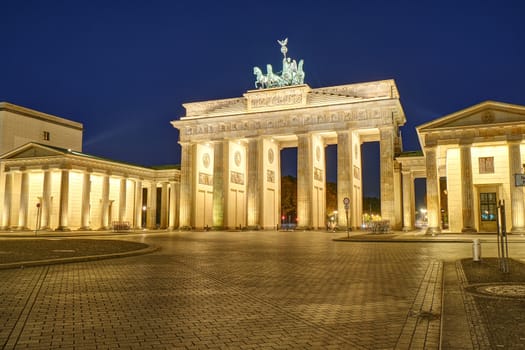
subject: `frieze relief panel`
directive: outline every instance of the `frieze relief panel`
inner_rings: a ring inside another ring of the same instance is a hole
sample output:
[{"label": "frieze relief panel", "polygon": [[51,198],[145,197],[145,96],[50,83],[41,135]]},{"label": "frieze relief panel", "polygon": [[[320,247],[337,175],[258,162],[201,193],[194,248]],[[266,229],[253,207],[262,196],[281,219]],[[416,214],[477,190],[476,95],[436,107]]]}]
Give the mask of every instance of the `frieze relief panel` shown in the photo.
[{"label": "frieze relief panel", "polygon": [[302,107],[306,106],[307,100],[307,95],[310,89],[306,84],[292,87],[276,89],[256,90],[250,91],[243,95],[247,98],[247,107],[248,111],[265,110],[263,111],[271,110]]},{"label": "frieze relief panel", "polygon": [[318,114],[307,113],[301,114],[279,115],[253,120],[242,120],[222,121],[215,123],[211,123],[204,125],[187,126],[185,129],[185,139],[192,138],[198,136],[212,135],[215,137],[222,137],[221,133],[240,132],[237,136],[241,137],[245,136],[247,132],[258,131],[262,129],[268,133],[277,133],[273,130],[294,127],[321,127],[326,126],[327,129],[333,129],[334,125],[329,124],[355,122],[360,124],[352,127],[376,127],[391,123],[393,111],[391,107],[378,108],[355,108],[350,110],[332,111],[325,111]]},{"label": "frieze relief panel", "polygon": [[244,185],[244,174],[239,172],[233,171],[231,171],[230,174],[230,182],[234,184],[243,185]]},{"label": "frieze relief panel", "polygon": [[360,168],[356,166],[354,166],[353,169],[353,175],[355,179],[360,180],[361,180],[361,177]]},{"label": "frieze relief panel", "polygon": [[267,173],[267,182],[270,183],[275,183],[275,172],[273,170],[269,170],[268,168]]},{"label": "frieze relief panel", "polygon": [[198,180],[200,185],[204,185],[211,186],[213,185],[213,176],[209,174],[201,172],[199,172]]},{"label": "frieze relief panel", "polygon": [[314,180],[319,181],[323,181],[323,171],[320,169],[315,167],[314,170]]}]

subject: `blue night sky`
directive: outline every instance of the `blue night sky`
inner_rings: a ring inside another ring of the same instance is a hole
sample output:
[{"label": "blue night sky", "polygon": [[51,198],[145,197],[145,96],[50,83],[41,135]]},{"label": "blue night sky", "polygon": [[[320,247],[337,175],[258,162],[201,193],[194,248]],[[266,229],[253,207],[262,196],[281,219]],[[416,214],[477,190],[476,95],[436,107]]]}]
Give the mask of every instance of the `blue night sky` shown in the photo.
[{"label": "blue night sky", "polygon": [[[0,65],[1,69],[0,100],[9,102],[84,123],[84,153],[143,165],[180,164],[180,151],[177,131],[168,123],[184,115],[182,103],[240,96],[254,85],[253,66],[280,65],[281,55],[277,39],[289,38],[288,55],[295,59],[305,59],[306,82],[312,88],[394,78],[397,84],[408,122],[402,129],[405,150],[420,149],[414,127],[431,120],[488,99],[525,105],[525,5],[523,1],[329,1],[75,1],[0,1]],[[377,161],[369,161],[363,177],[372,179],[369,186],[365,182],[365,195],[377,195]],[[377,147],[369,145],[371,154],[377,153]]]}]

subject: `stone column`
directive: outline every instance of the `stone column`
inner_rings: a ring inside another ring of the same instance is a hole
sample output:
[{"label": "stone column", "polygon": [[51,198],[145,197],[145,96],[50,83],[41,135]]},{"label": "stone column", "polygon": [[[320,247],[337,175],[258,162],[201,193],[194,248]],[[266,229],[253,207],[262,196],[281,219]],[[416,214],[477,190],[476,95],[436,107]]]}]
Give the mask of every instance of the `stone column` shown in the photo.
[{"label": "stone column", "polygon": [[99,230],[109,230],[109,206],[110,202],[109,201],[110,183],[109,174],[103,174],[102,187],[101,210],[101,221]]},{"label": "stone column", "polygon": [[302,134],[298,136],[297,165],[297,200],[298,228],[303,229],[311,229],[313,221],[312,218],[312,197],[313,177],[312,140],[310,134]]},{"label": "stone column", "polygon": [[179,227],[183,229],[191,228],[192,224],[193,197],[194,155],[195,145],[188,143],[181,143],[181,155],[180,190],[180,200],[179,223]]},{"label": "stone column", "polygon": [[127,205],[127,179],[128,178],[124,177],[120,179],[119,198],[119,206],[118,221],[122,222],[125,221],[126,217]]},{"label": "stone column", "polygon": [[225,183],[228,179],[226,172],[228,168],[227,162],[229,161],[228,152],[225,148],[227,147],[227,141],[222,141],[214,143],[214,160],[213,183],[213,227],[216,229],[222,229],[227,223],[225,219],[227,215],[227,203],[225,200],[226,193],[225,192]]},{"label": "stone column", "polygon": [[261,188],[260,189],[261,184],[260,177],[265,175],[260,173],[262,171],[260,158],[261,150],[261,144],[260,140],[256,138],[251,138],[248,143],[247,166],[248,177],[247,186],[247,226],[252,229],[258,229],[261,225],[260,208]]},{"label": "stone column", "polygon": [[394,133],[392,127],[380,128],[380,184],[381,206],[381,215],[383,220],[388,220],[393,228],[396,228],[397,223],[395,213],[394,166]]},{"label": "stone column", "polygon": [[56,231],[70,231],[68,224],[68,220],[69,214],[68,210],[69,200],[69,170],[63,168],[61,172],[60,193],[59,221]]},{"label": "stone column", "polygon": [[50,218],[51,220],[51,185],[52,181],[51,176],[52,174],[50,169],[44,169],[43,190],[42,198],[41,219],[41,230],[51,230],[50,224],[51,226]]},{"label": "stone column", "polygon": [[160,229],[166,229],[168,226],[168,183],[164,181],[161,185],[161,201],[160,222]]},{"label": "stone column", "polygon": [[414,219],[415,205],[413,201],[414,197],[414,181],[410,170],[402,170],[403,208],[403,231],[410,231],[414,229]]},{"label": "stone column", "polygon": [[394,229],[401,229],[403,226],[403,206],[402,183],[401,164],[394,160],[394,214],[395,220],[391,227]]},{"label": "stone column", "polygon": [[90,171],[86,171],[83,175],[82,197],[81,216],[81,226],[79,230],[91,230],[90,225],[90,205],[91,183],[91,175]]},{"label": "stone column", "polygon": [[22,170],[21,176],[20,199],[19,211],[18,220],[18,230],[28,230],[27,224],[29,199],[29,174],[26,170]]},{"label": "stone column", "polygon": [[437,164],[437,146],[429,146],[425,148],[426,170],[427,182],[426,180],[427,198],[427,215],[428,221],[427,234],[435,235],[441,232],[440,219],[439,190],[439,182]]},{"label": "stone column", "polygon": [[142,229],[142,216],[143,212],[142,195],[142,182],[140,179],[135,180],[134,213],[134,220],[133,227],[138,230]]},{"label": "stone column", "polygon": [[6,171],[5,176],[4,200],[4,205],[2,213],[2,221],[0,229],[3,230],[8,230],[10,227],[11,206],[12,198],[12,174],[10,171]]},{"label": "stone column", "polygon": [[148,192],[147,209],[147,218],[146,227],[149,229],[156,229],[157,227],[156,216],[157,218],[157,184],[155,181],[151,181]]},{"label": "stone column", "polygon": [[179,197],[180,196],[178,192],[179,187],[175,181],[171,181],[169,184],[170,193],[169,196],[169,225],[168,229],[171,231],[175,229],[178,225],[177,219],[177,215],[176,214],[178,210],[177,205]]},{"label": "stone column", "polygon": [[[350,199],[352,206],[354,202],[352,197],[353,191],[353,184],[352,182],[353,178],[352,135],[351,131],[343,131],[337,133],[337,194],[338,216],[337,222],[341,228],[346,227],[347,223],[346,218],[346,210],[344,206],[343,199],[346,197]],[[351,226],[352,219],[350,216],[348,225]],[[349,215],[352,212],[350,208]]]},{"label": "stone column", "polygon": [[462,211],[463,225],[462,232],[476,232],[474,220],[474,208],[473,187],[473,183],[471,153],[471,143],[462,143],[460,146],[460,166],[461,164],[460,174],[462,181],[461,193],[462,195],[461,201],[462,205]]},{"label": "stone column", "polygon": [[521,140],[508,140],[508,147],[509,168],[510,182],[511,211],[512,219],[512,226],[511,233],[525,233],[525,219],[524,198],[523,187],[515,186],[515,179],[514,174],[521,173],[522,169],[520,145]]}]

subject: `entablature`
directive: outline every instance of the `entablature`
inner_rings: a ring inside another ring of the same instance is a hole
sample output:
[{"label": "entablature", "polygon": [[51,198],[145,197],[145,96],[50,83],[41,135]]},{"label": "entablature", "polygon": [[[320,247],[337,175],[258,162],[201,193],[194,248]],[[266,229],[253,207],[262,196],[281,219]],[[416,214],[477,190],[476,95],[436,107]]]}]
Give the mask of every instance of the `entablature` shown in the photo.
[{"label": "entablature", "polygon": [[403,125],[397,122],[404,122],[404,113],[398,100],[382,100],[373,102],[364,102],[351,105],[326,107],[314,107],[284,111],[269,111],[256,113],[249,116],[244,115],[179,121],[171,122],[174,126],[180,129],[180,142],[199,142],[230,137],[238,138],[295,133],[330,130],[331,131],[363,128],[367,129],[390,126],[395,122],[395,126]]}]

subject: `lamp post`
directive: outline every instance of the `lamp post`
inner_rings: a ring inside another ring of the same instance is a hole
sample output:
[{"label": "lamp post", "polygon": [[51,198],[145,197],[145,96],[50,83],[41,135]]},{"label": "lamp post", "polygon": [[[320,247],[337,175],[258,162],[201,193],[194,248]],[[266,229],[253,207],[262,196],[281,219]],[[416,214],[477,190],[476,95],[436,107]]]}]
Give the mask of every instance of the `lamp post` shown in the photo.
[{"label": "lamp post", "polygon": [[347,197],[346,196],[343,200],[343,202],[345,210],[346,215],[347,233],[347,238],[349,238],[349,217],[350,199]]}]

